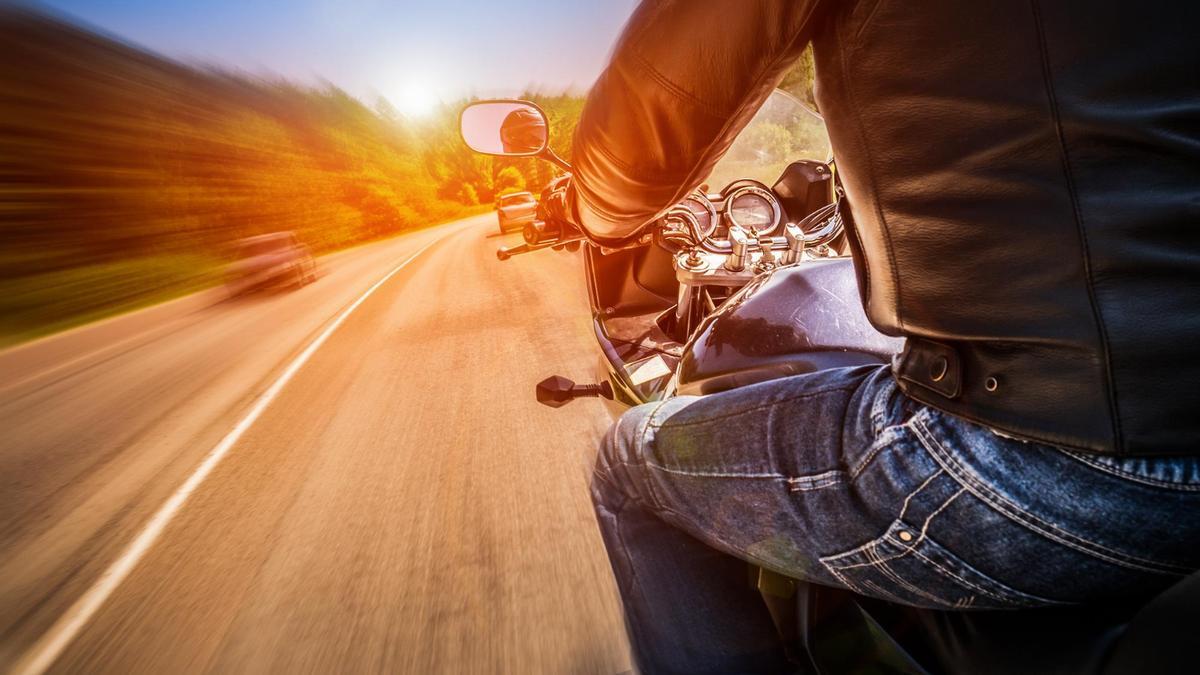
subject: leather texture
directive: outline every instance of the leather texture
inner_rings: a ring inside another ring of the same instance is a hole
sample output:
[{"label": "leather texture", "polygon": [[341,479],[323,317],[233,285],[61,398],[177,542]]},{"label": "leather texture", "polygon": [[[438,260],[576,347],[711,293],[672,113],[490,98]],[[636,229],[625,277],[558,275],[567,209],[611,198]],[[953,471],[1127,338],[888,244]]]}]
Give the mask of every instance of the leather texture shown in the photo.
[{"label": "leather texture", "polygon": [[810,40],[816,61],[818,102],[826,119],[852,219],[862,297],[868,317],[880,331],[909,339],[893,365],[902,388],[913,398],[1015,437],[1095,452],[1128,455],[1196,454],[1200,448],[1200,173],[1200,3],[1153,0],[1138,4],[1093,1],[931,0],[916,5],[895,0],[840,2],[781,0],[661,0],[644,2],[634,14],[583,112],[575,144],[574,210],[579,221],[595,238],[627,238],[697,186]]}]

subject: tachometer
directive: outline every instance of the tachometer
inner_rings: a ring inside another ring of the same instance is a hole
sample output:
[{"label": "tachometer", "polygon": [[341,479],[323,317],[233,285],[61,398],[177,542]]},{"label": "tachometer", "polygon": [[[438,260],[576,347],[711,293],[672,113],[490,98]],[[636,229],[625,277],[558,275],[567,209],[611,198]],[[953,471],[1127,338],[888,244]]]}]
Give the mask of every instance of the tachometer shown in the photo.
[{"label": "tachometer", "polygon": [[744,186],[735,189],[727,198],[727,213],[730,221],[746,230],[752,230],[760,235],[770,235],[779,225],[782,215],[781,209],[777,199],[767,189],[754,186]]}]

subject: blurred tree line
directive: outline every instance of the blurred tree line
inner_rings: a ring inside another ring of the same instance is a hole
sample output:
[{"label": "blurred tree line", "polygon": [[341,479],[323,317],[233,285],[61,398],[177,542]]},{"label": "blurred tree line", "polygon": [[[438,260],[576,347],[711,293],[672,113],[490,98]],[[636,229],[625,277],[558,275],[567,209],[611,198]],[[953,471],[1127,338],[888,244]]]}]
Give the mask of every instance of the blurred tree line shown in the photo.
[{"label": "blurred tree line", "polygon": [[[290,229],[319,253],[391,235],[488,208],[499,193],[539,188],[552,177],[552,167],[536,160],[503,160],[474,155],[462,144],[458,131],[458,106],[446,106],[425,119],[406,119],[382,99],[372,107],[332,86],[315,88],[184,65],[29,9],[0,4],[0,318],[0,345],[218,282],[221,266],[237,238]],[[533,96],[551,114],[556,147],[565,153],[582,101],[579,97]]]},{"label": "blurred tree line", "polygon": [[[490,208],[500,194],[524,190],[537,193],[557,172],[550,164],[534,159],[491,158],[469,152],[458,135],[458,104],[417,120],[404,117],[382,99],[371,106],[331,85],[312,87],[182,64],[35,10],[0,2],[0,346],[218,283],[221,269],[237,238],[290,229],[319,254]],[[584,98],[576,95],[524,94],[548,111],[553,149],[567,159]],[[785,80],[784,87],[811,100],[811,54]]]}]

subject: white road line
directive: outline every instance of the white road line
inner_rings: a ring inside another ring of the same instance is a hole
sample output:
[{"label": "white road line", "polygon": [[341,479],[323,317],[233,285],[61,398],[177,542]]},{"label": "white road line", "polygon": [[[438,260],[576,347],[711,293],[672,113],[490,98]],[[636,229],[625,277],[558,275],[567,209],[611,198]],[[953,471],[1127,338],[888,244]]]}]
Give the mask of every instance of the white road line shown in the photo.
[{"label": "white road line", "polygon": [[364,301],[393,276],[429,248],[443,239],[444,235],[420,249],[381,278],[338,315],[335,320],[296,357],[276,380],[255,401],[249,411],[236,425],[206,456],[201,464],[154,515],[139,534],[99,578],[18,661],[12,671],[13,675],[40,675],[48,669],[140,561],[188,499],[243,435],[256,421],[306,362]]}]

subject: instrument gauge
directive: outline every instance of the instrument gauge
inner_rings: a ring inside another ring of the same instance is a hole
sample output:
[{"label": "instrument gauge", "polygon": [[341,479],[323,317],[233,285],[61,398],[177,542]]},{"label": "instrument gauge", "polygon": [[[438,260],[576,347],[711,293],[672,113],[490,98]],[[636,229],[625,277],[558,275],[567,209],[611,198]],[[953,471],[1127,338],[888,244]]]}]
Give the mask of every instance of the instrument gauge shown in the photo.
[{"label": "instrument gauge", "polygon": [[681,204],[686,209],[695,217],[699,227],[699,234],[701,238],[711,237],[718,221],[718,216],[715,206],[707,199],[697,193],[687,197]]},{"label": "instrument gauge", "polygon": [[728,197],[727,215],[732,224],[737,225],[746,230],[755,232],[759,235],[771,235],[780,223],[783,215],[777,199],[768,190],[755,186],[746,186],[735,189]]}]

